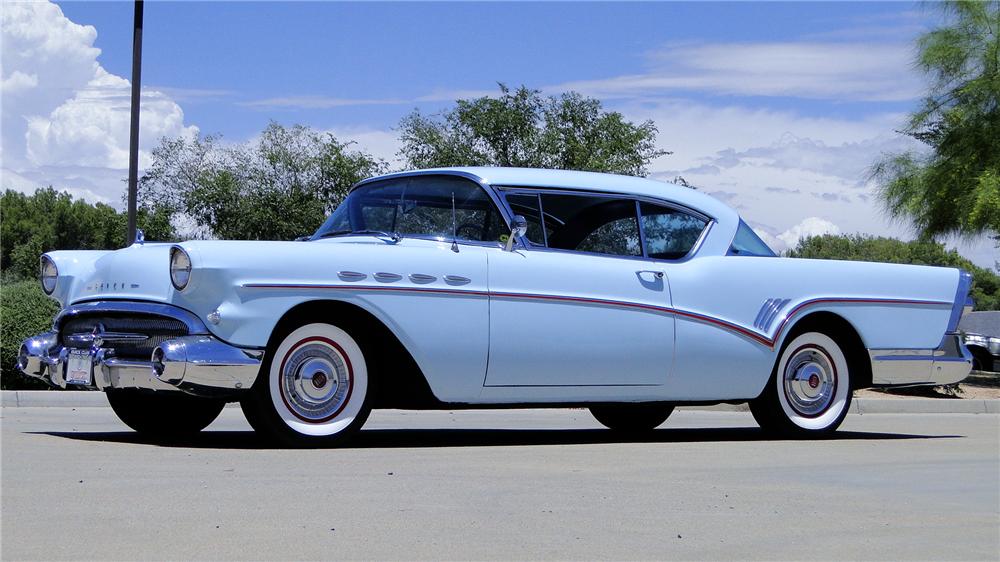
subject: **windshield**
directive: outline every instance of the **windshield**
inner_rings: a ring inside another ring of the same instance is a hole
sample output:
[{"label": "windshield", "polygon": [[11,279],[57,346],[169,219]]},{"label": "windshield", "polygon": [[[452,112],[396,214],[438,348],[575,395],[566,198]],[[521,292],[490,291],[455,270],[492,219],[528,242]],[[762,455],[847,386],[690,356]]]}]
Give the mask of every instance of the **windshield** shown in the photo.
[{"label": "windshield", "polygon": [[390,236],[394,238],[409,236],[451,240],[453,236],[459,240],[483,242],[500,241],[501,234],[507,234],[507,227],[493,202],[481,186],[464,178],[444,175],[426,175],[383,180],[363,185],[354,189],[317,231],[312,239],[353,234],[372,234]]}]

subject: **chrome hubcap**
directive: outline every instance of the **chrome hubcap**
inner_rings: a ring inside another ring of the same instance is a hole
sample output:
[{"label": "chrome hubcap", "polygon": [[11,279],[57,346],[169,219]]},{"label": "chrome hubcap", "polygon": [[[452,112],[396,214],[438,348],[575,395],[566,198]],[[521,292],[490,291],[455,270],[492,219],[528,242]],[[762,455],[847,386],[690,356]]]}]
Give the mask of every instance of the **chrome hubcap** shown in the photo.
[{"label": "chrome hubcap", "polygon": [[318,422],[327,420],[339,413],[348,398],[350,389],[350,371],[345,360],[337,350],[323,343],[307,343],[296,348],[286,357],[281,374],[281,390],[288,406],[297,416],[305,420]]},{"label": "chrome hubcap", "polygon": [[784,391],[790,405],[793,409],[804,416],[815,417],[826,411],[832,403],[836,389],[836,370],[827,354],[817,347],[806,347],[796,351],[786,364],[784,375]]}]

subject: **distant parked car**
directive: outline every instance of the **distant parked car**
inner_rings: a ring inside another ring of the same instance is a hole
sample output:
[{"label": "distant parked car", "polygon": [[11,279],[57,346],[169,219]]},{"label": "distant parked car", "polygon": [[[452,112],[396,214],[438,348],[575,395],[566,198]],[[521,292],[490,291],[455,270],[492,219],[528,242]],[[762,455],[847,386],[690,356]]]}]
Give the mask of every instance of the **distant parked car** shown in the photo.
[{"label": "distant parked car", "polygon": [[964,316],[959,327],[963,334],[963,340],[973,358],[973,370],[1000,372],[1000,311],[980,311],[970,313]]},{"label": "distant parked car", "polygon": [[970,276],[954,268],[778,258],[732,208],[699,191],[647,179],[581,172],[500,168],[450,168],[393,174],[361,181],[308,242],[192,241],[176,244],[139,243],[118,251],[54,251],[41,256],[42,287],[63,305],[51,332],[26,340],[20,355],[21,370],[61,388],[104,389],[115,412],[132,428],[149,434],[172,435],[203,430],[229,401],[239,401],[253,428],[291,444],[337,444],[362,426],[372,408],[454,409],[521,406],[588,407],[599,422],[618,431],[650,430],[663,422],[676,405],[749,402],[754,417],[764,429],[795,435],[820,435],[837,429],[848,411],[853,389],[874,386],[939,385],[963,380],[972,361],[956,330],[967,301]]}]

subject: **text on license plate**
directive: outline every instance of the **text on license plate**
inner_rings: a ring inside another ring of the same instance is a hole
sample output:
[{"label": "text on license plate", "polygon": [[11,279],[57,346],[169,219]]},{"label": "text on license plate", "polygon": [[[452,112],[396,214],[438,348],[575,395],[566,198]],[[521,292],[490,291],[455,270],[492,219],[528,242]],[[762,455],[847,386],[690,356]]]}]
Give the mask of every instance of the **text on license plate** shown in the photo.
[{"label": "text on license plate", "polygon": [[71,384],[91,385],[92,377],[92,362],[90,350],[72,350],[68,357],[66,376],[66,383]]}]

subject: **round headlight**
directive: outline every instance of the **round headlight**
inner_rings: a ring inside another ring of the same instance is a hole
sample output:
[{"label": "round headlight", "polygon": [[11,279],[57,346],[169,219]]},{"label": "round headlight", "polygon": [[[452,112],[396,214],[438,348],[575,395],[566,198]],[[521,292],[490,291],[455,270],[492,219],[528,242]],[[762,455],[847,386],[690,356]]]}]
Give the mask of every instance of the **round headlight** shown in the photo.
[{"label": "round headlight", "polygon": [[189,282],[192,268],[189,255],[180,247],[175,247],[171,249],[170,258],[170,273],[171,281],[174,287],[179,290],[183,290]]},{"label": "round headlight", "polygon": [[46,255],[42,255],[40,259],[40,278],[43,291],[48,295],[52,294],[55,288],[58,276],[58,270],[54,261]]}]

